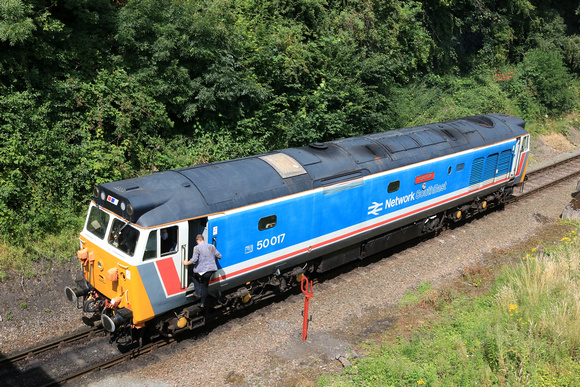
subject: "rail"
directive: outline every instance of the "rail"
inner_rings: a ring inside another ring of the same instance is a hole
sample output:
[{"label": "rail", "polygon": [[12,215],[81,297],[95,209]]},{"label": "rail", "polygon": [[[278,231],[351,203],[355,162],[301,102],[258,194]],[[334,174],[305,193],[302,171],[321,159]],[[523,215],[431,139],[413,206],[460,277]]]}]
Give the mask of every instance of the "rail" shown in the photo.
[{"label": "rail", "polygon": [[540,191],[558,184],[562,182],[580,175],[580,152],[574,152],[565,158],[561,158],[554,163],[542,166],[533,170],[528,173],[528,180],[523,183],[520,187],[515,189],[512,198],[510,202],[518,201]]},{"label": "rail", "polygon": [[0,359],[0,367],[17,362],[53,349],[60,348],[62,345],[88,338],[98,332],[102,331],[102,326],[96,326],[91,328],[62,337],[52,341],[20,352],[14,355]]}]

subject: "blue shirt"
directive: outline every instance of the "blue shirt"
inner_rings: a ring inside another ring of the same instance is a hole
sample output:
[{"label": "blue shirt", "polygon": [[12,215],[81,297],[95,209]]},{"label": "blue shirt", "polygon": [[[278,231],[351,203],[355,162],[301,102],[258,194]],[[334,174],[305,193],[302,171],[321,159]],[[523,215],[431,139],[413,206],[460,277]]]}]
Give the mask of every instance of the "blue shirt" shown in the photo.
[{"label": "blue shirt", "polygon": [[209,271],[217,271],[216,259],[221,259],[221,253],[216,249],[214,245],[202,242],[194,247],[193,254],[192,258],[190,260],[194,266],[193,271],[196,273],[202,274]]}]

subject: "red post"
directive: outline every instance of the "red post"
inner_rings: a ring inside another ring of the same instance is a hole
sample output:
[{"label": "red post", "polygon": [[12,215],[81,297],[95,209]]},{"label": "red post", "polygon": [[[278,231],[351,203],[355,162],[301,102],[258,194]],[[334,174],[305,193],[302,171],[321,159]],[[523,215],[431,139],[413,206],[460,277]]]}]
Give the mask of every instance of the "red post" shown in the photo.
[{"label": "red post", "polygon": [[312,281],[310,281],[303,275],[301,282],[301,289],[305,296],[305,302],[303,316],[304,314],[303,327],[303,341],[305,341],[307,336],[308,320],[308,316],[309,300],[313,295],[312,286]]}]

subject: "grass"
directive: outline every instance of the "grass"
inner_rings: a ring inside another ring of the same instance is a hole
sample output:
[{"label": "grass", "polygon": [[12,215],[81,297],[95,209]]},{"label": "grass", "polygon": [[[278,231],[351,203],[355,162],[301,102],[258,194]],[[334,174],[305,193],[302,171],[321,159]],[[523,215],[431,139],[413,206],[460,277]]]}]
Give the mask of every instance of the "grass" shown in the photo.
[{"label": "grass", "polygon": [[424,282],[419,285],[415,291],[411,290],[407,292],[403,298],[399,301],[399,305],[403,307],[409,305],[417,303],[424,299],[433,292],[432,285],[430,282]]},{"label": "grass", "polygon": [[[43,273],[50,264],[60,264],[69,261],[79,247],[78,236],[80,229],[79,225],[77,230],[75,227],[68,230],[63,230],[57,234],[49,234],[31,241],[24,246],[12,243],[5,239],[0,240],[0,282],[6,279],[11,275],[15,274],[28,278]],[[83,220],[79,217],[81,224]]]},{"label": "grass", "polygon": [[[476,298],[464,291],[449,297],[449,289],[434,291],[428,283],[422,284],[421,289],[405,297],[402,307],[409,308],[409,302],[416,302],[415,309],[428,307],[434,316],[427,324],[423,322],[408,334],[400,334],[394,337],[386,335],[381,343],[374,342],[366,343],[366,355],[357,360],[340,375],[325,377],[318,382],[322,385],[399,386],[534,385],[555,386],[580,385],[580,251],[577,231],[571,231],[558,245],[547,250],[535,249],[520,258],[520,263],[505,265],[489,289]],[[484,269],[464,273],[461,282],[489,275]]]}]

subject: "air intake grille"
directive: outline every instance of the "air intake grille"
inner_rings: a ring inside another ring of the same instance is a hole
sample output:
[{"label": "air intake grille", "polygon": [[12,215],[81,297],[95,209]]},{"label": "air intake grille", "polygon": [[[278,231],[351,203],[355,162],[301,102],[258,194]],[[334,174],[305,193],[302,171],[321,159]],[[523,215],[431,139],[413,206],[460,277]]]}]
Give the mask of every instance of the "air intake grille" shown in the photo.
[{"label": "air intake grille", "polygon": [[480,183],[481,181],[483,170],[484,158],[482,157],[475,160],[474,161],[470,177],[469,185]]}]

